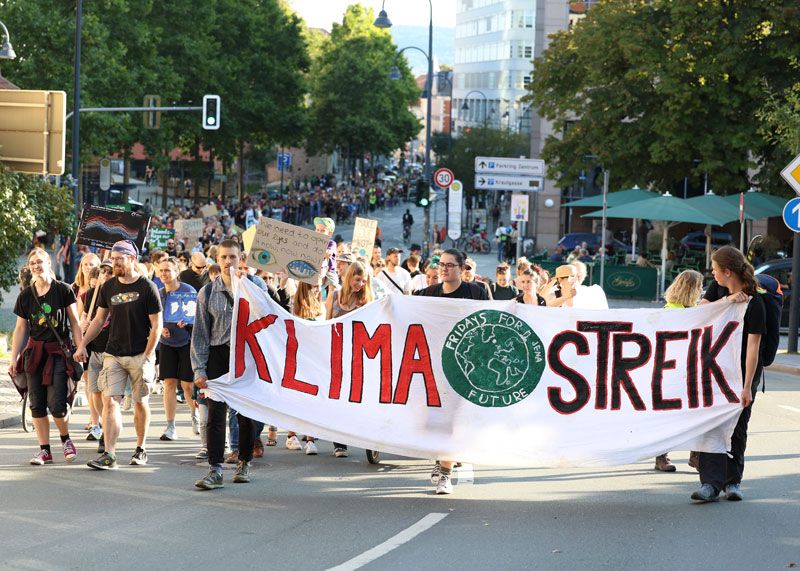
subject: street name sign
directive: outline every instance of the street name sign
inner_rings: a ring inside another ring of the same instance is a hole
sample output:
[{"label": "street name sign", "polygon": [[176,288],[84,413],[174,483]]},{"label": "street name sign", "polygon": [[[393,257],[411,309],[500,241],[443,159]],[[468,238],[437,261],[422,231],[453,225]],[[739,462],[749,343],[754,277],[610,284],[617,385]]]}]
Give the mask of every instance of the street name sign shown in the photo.
[{"label": "street name sign", "polygon": [[540,176],[489,175],[482,174],[475,174],[475,189],[490,190],[509,190],[523,192],[537,192],[543,190],[544,184],[544,178]]},{"label": "street name sign", "polygon": [[798,154],[780,173],[784,179],[800,197],[800,154]]},{"label": "street name sign", "polygon": [[544,177],[545,173],[545,162],[541,159],[515,158],[489,157],[477,156],[475,159],[475,173],[492,174],[504,174],[533,177]]},{"label": "street name sign", "polygon": [[795,198],[788,201],[783,210],[783,218],[784,222],[788,228],[795,232],[800,232],[800,198]]}]

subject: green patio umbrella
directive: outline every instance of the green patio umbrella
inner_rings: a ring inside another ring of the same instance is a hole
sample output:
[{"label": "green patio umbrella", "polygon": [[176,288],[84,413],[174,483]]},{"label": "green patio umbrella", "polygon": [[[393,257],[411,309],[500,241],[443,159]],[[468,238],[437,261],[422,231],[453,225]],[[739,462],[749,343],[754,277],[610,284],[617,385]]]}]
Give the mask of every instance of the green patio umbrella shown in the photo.
[{"label": "green patio umbrella", "polygon": [[[645,219],[664,223],[662,242],[661,290],[664,291],[667,250],[668,231],[670,227],[682,222],[695,223],[709,225],[723,225],[728,221],[725,215],[711,211],[705,211],[688,203],[688,200],[677,198],[667,192],[655,198],[638,201],[607,209],[606,218],[618,218]],[[584,217],[601,218],[603,214],[602,210],[585,214]]]},{"label": "green patio umbrella", "polygon": [[[607,208],[611,208],[630,203],[655,198],[661,195],[657,193],[634,186],[633,188],[608,193],[606,198]],[[585,198],[563,204],[562,207],[585,207],[602,208],[603,204],[603,195],[598,195]],[[632,256],[635,256],[637,235],[636,230],[637,220],[633,218],[632,225]]]},{"label": "green patio umbrella", "polygon": [[[686,202],[704,211],[711,211],[726,219],[726,223],[739,220],[739,207],[738,198],[735,206],[727,197],[723,197],[710,192],[703,195],[687,199]],[[706,232],[706,267],[709,267],[711,254],[711,231]],[[745,219],[752,220],[756,219],[745,211]],[[742,228],[742,237],[744,233]]]},{"label": "green patio umbrella", "polygon": [[741,195],[744,194],[745,200],[744,206],[745,214],[748,219],[759,219],[771,217],[781,217],[787,200],[788,199],[765,193],[753,191],[748,192],[729,195],[723,198],[728,202],[733,205],[738,209]]}]

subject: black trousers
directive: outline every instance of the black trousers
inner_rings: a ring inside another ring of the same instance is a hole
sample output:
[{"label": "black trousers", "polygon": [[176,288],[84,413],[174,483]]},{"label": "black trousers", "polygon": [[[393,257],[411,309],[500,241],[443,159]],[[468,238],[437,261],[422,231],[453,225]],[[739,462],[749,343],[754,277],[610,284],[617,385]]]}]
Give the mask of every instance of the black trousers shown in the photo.
[{"label": "black trousers", "polygon": [[54,418],[62,418],[66,416],[68,409],[67,403],[68,395],[68,384],[65,359],[60,356],[54,356],[53,374],[52,383],[46,387],[42,385],[42,374],[46,362],[43,358],[38,371],[27,374],[28,400],[32,418],[45,418],[48,414],[48,409]]},{"label": "black trousers", "polygon": [[[731,450],[727,453],[699,453],[699,468],[700,480],[702,484],[711,484],[718,491],[724,490],[725,487],[731,484],[740,484],[743,478],[745,463],[744,457],[747,441],[747,430],[752,410],[753,402],[751,405],[743,409],[740,414],[731,439]],[[755,399],[758,383],[754,381],[753,398]],[[757,371],[756,378],[760,378],[760,371]]]},{"label": "black trousers", "polygon": [[[224,454],[227,419],[227,403],[206,399],[208,407],[207,436],[208,457],[210,466],[220,466],[224,461]],[[254,424],[252,420],[237,413],[239,429],[239,460],[252,461],[256,433]],[[210,346],[207,373],[209,378],[216,378],[228,372],[230,351],[228,345]]]}]

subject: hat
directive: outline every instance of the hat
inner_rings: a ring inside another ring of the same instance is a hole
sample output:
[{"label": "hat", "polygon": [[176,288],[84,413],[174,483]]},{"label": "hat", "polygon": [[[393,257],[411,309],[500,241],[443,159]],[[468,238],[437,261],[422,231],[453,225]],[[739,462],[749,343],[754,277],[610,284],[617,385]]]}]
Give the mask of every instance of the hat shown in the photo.
[{"label": "hat", "polygon": [[137,247],[132,241],[128,240],[123,240],[115,242],[112,247],[111,251],[121,253],[135,257],[139,257],[139,252]]},{"label": "hat", "polygon": [[102,261],[100,265],[101,266],[113,267],[113,265],[110,259],[106,259]]},{"label": "hat", "polygon": [[315,217],[313,220],[314,225],[324,225],[328,231],[332,233],[335,229],[335,222],[331,218],[325,217]]},{"label": "hat", "polygon": [[389,248],[386,254],[387,256],[392,254],[395,253],[401,253],[404,251],[400,248],[396,247],[391,247],[393,248]]},{"label": "hat", "polygon": [[568,265],[561,265],[556,268],[555,274],[556,278],[571,277],[575,276],[575,270],[574,266]]},{"label": "hat", "polygon": [[465,261],[464,265],[466,266],[470,266],[473,271],[476,270],[477,266],[474,260],[473,259],[468,257]]},{"label": "hat", "polygon": [[346,252],[337,257],[336,260],[339,261],[347,263],[353,263],[355,260],[352,253],[348,252]]}]

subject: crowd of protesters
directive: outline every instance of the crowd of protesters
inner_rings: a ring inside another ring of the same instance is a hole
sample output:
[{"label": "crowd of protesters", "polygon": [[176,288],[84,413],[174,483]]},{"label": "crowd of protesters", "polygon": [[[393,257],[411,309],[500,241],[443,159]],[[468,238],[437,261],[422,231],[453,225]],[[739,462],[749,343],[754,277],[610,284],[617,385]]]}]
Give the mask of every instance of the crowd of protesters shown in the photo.
[{"label": "crowd of protesters", "polygon": [[[76,381],[85,380],[90,412],[87,439],[99,441],[98,457],[87,462],[92,469],[111,470],[118,468],[118,440],[127,403],[133,402],[136,443],[129,462],[132,466],[148,464],[146,444],[150,427],[149,395],[162,391],[167,422],[160,439],[171,442],[183,437],[176,425],[177,402],[186,402],[193,435],[199,437],[197,458],[209,461],[209,473],[194,484],[201,489],[223,488],[222,464],[236,463],[233,483],[249,483],[251,461],[264,455],[264,448],[278,445],[278,428],[255,421],[204,395],[207,380],[227,373],[233,301],[232,271],[251,281],[299,319],[313,320],[335,319],[387,295],[410,295],[482,301],[500,300],[540,306],[608,309],[605,295],[599,286],[585,286],[586,266],[579,258],[556,268],[553,275],[522,257],[508,264],[505,249],[492,277],[478,275],[476,262],[457,249],[435,249],[425,258],[419,245],[384,250],[378,238],[369,259],[358,258],[335,232],[337,221],[348,221],[355,215],[368,216],[371,209],[389,207],[405,187],[379,184],[368,186],[347,186],[336,189],[308,188],[289,199],[265,194],[234,204],[212,201],[216,214],[200,205],[172,209],[157,215],[146,204],[152,227],[174,228],[177,219],[204,218],[202,236],[173,236],[159,249],[152,243],[141,253],[131,241],[119,241],[108,252],[81,252],[80,270],[73,285],[55,280],[49,255],[42,249],[31,250],[27,262],[33,284],[23,284],[14,310],[17,318],[12,347],[11,375],[25,374],[39,449],[30,464],[52,464],[48,412],[60,434],[65,460],[71,463],[79,454],[69,431],[69,414]],[[731,501],[740,499],[748,418],[760,374],[759,345],[764,329],[764,308],[755,292],[752,267],[738,250],[726,246],[713,255],[714,285],[706,294],[705,301],[749,302],[744,322],[742,369],[744,380],[743,409],[729,456],[702,453],[692,458],[700,473],[702,487],[691,496],[697,501],[713,501],[723,490]],[[271,274],[248,267],[239,235],[263,215],[325,232],[331,239],[319,284],[292,281],[283,273]],[[164,321],[166,298],[173,292],[197,293],[194,323]],[[702,303],[695,275],[681,275],[667,294],[668,307],[685,307]],[[437,494],[453,493],[452,473],[458,459],[438,459],[430,476]],[[298,435],[288,425],[285,447],[313,456],[320,452],[314,435]],[[72,370],[73,361],[62,349],[61,339],[72,345],[75,361],[87,363],[84,377]],[[656,459],[656,470],[674,471],[666,452]],[[333,443],[333,454],[340,459],[348,455],[347,443]]]}]

